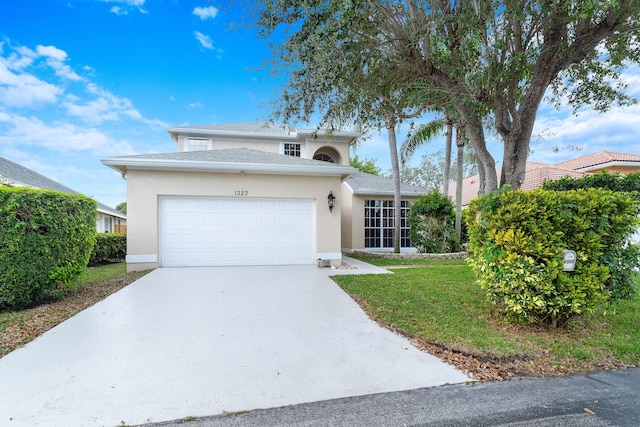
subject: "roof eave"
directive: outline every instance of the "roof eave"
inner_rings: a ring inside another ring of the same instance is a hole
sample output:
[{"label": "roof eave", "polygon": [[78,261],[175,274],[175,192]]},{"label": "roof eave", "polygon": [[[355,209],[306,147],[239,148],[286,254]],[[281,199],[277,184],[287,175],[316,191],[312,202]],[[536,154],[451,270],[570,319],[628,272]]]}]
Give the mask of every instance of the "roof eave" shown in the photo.
[{"label": "roof eave", "polygon": [[338,176],[344,178],[356,170],[350,167],[333,166],[285,165],[276,165],[252,163],[218,162],[171,160],[143,159],[107,158],[101,160],[102,163],[124,174],[129,170],[147,170],[193,172],[241,173],[246,173],[280,175]]},{"label": "roof eave", "polygon": [[301,139],[298,132],[290,134],[271,134],[256,132],[250,132],[217,130],[201,128],[187,128],[189,129],[179,128],[168,128],[167,130],[174,141],[178,141],[180,135],[216,136],[223,137],[229,140],[241,140],[245,141],[250,140],[278,141],[289,140],[293,141]]},{"label": "roof eave", "polygon": [[[352,191],[354,195],[363,196],[394,196],[394,191],[383,191],[372,189],[364,189],[360,189]],[[418,197],[426,194],[429,192],[411,191],[401,191],[401,196],[407,196]]]},{"label": "roof eave", "polygon": [[586,172],[603,169],[608,167],[617,166],[631,166],[640,167],[640,162],[634,161],[614,161],[616,160],[608,162],[581,168],[574,169],[577,171]]},{"label": "roof eave", "polygon": [[97,210],[99,212],[108,215],[124,219],[128,218],[126,216],[126,215],[118,213],[116,213],[113,211],[105,209],[98,207]]}]

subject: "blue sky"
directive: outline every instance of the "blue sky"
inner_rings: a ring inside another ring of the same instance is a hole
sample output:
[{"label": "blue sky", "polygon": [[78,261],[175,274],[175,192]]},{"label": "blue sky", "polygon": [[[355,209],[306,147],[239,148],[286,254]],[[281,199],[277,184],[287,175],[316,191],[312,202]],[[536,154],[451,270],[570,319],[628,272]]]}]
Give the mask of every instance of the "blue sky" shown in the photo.
[{"label": "blue sky", "polygon": [[[111,206],[126,200],[126,184],[116,172],[102,165],[99,159],[110,156],[175,151],[176,147],[165,130],[170,126],[256,121],[269,118],[268,102],[276,96],[279,84],[265,74],[250,69],[260,66],[269,55],[266,44],[246,28],[230,30],[228,25],[242,20],[247,13],[234,5],[218,9],[214,1],[142,0],[3,0],[0,4],[0,155],[28,167]],[[531,160],[555,163],[576,156],[606,149],[640,154],[640,107],[616,108],[603,115],[587,111],[575,116],[569,111],[543,106],[540,111],[535,133],[541,136],[532,146]],[[376,159],[384,171],[389,168],[388,146],[384,135],[374,135],[355,149],[359,157]],[[640,72],[636,68],[624,75],[631,95],[640,96]],[[443,140],[433,142],[415,157],[414,164],[418,163],[420,155],[443,148]],[[499,161],[501,155],[501,145],[494,140],[489,147]],[[570,145],[584,147],[580,152],[564,148]],[[551,147],[562,147],[558,154]]]}]

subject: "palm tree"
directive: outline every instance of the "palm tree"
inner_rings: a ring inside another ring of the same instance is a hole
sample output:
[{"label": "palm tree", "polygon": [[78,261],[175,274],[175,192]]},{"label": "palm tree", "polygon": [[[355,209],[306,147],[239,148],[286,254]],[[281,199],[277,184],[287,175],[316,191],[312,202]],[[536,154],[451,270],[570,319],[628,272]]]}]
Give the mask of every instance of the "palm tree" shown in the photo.
[{"label": "palm tree", "polygon": [[442,192],[446,197],[448,193],[449,180],[452,144],[453,120],[448,117],[434,119],[430,122],[418,125],[407,137],[401,147],[401,161],[403,165],[407,163],[419,147],[437,137],[441,135],[446,127],[446,136],[445,159],[443,173],[442,188]]},{"label": "palm tree", "polygon": [[[453,129],[455,122],[451,117],[446,116],[443,118],[439,118],[425,124],[421,124],[412,132],[407,137],[401,148],[401,160],[404,165],[420,146],[441,135],[446,126],[445,161],[443,171],[442,193],[448,197],[449,178],[451,159]],[[466,140],[460,127],[456,127],[457,165],[456,183],[456,204],[455,231],[459,242],[461,238],[461,213],[462,189],[464,162],[464,149]]]}]

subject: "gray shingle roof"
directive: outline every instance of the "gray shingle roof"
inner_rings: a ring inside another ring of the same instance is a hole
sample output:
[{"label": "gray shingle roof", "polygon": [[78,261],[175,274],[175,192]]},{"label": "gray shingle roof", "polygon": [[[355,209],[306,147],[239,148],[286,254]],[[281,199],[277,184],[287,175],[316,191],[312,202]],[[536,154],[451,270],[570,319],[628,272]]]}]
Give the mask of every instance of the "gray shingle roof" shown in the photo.
[{"label": "gray shingle roof", "polygon": [[[0,156],[0,179],[5,178],[18,184],[41,189],[57,191],[73,194],[78,194],[80,193],[30,169]],[[118,217],[126,218],[126,215],[100,202],[97,202],[98,210],[105,212]]]},{"label": "gray shingle roof", "polygon": [[[355,194],[366,195],[393,195],[394,191],[393,180],[358,171],[344,180],[351,187]],[[411,185],[405,183],[401,183],[401,192],[403,196],[414,195],[421,195],[429,192],[429,190],[425,188]]]},{"label": "gray shingle roof", "polygon": [[112,160],[144,159],[149,160],[165,160],[193,162],[228,163],[262,165],[279,166],[277,165],[290,166],[329,167],[344,168],[346,174],[352,171],[350,167],[321,161],[280,154],[266,152],[244,148],[234,148],[232,149],[210,150],[187,152],[178,152],[125,156],[109,159]]}]

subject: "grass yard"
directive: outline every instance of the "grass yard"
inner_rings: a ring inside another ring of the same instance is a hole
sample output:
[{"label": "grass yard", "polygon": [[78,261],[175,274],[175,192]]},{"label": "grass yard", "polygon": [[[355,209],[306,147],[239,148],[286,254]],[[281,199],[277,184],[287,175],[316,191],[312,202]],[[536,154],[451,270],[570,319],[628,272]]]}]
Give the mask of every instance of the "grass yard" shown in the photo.
[{"label": "grass yard", "polygon": [[409,266],[413,267],[420,266],[444,266],[467,265],[465,259],[457,260],[453,260],[435,259],[437,260],[421,259],[385,258],[363,257],[358,257],[350,255],[353,258],[361,260],[370,264],[382,267],[403,266]]},{"label": "grass yard", "polygon": [[622,303],[617,307],[617,314],[606,316],[598,315],[574,320],[566,329],[549,329],[545,327],[511,324],[491,315],[491,306],[485,300],[484,294],[474,282],[474,275],[467,265],[440,266],[429,263],[423,267],[394,269],[395,275],[338,276],[333,279],[358,302],[370,316],[381,324],[413,339],[416,344],[472,375],[476,379],[498,380],[518,375],[537,376],[548,376],[640,365],[640,298]]},{"label": "grass yard", "polygon": [[126,273],[126,263],[119,263],[99,267],[87,268],[79,280],[79,284],[72,293],[59,300],[48,302],[29,309],[17,311],[0,311],[0,358],[24,345],[53,327],[143,276],[146,272],[138,272]]}]

